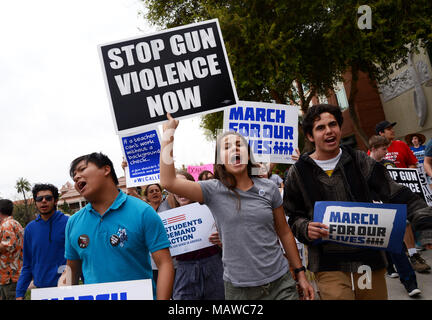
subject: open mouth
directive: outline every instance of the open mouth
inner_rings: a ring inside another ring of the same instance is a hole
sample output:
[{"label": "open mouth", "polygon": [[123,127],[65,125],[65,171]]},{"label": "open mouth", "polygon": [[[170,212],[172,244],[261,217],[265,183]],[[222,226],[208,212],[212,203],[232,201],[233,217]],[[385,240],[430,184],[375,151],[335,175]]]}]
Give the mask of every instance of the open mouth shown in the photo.
[{"label": "open mouth", "polygon": [[241,158],[239,154],[234,154],[236,155],[231,156],[230,161],[231,164],[241,164]]},{"label": "open mouth", "polygon": [[78,181],[76,185],[80,193],[81,192],[82,192],[85,186],[86,186],[86,182],[82,181],[79,182]]},{"label": "open mouth", "polygon": [[324,140],[326,141],[324,142],[328,143],[332,143],[336,142],[336,137],[330,137]]}]

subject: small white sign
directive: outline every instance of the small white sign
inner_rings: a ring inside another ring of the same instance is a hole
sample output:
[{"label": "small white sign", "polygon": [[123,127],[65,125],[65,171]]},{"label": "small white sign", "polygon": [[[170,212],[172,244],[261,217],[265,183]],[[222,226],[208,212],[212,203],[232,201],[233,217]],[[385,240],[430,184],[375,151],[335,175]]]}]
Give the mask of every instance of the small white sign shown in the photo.
[{"label": "small white sign", "polygon": [[152,279],[144,279],[142,280],[125,281],[94,284],[80,285],[57,287],[43,288],[33,289],[31,292],[31,300],[153,300]]},{"label": "small white sign", "polygon": [[170,242],[171,243],[170,250],[171,255],[174,256],[193,251],[214,245],[208,239],[211,234],[216,231],[214,219],[209,208],[205,205],[201,205],[198,203],[191,204],[158,213],[163,223]]}]

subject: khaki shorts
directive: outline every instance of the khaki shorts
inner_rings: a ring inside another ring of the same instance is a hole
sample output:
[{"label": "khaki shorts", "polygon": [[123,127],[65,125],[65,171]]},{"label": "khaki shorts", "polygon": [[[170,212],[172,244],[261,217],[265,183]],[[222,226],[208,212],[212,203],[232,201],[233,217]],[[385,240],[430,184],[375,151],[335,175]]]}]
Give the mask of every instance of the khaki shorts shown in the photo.
[{"label": "khaki shorts", "polygon": [[364,286],[366,274],[352,273],[348,272],[334,271],[314,272],[315,278],[319,291],[321,300],[387,300],[388,298],[385,276],[386,269],[384,268],[370,272],[371,276],[370,289]]},{"label": "khaki shorts", "polygon": [[252,287],[237,287],[233,286],[231,282],[225,281],[225,296],[226,300],[298,300],[299,296],[296,287],[296,283],[292,277],[289,271],[286,274],[272,282],[265,285]]}]

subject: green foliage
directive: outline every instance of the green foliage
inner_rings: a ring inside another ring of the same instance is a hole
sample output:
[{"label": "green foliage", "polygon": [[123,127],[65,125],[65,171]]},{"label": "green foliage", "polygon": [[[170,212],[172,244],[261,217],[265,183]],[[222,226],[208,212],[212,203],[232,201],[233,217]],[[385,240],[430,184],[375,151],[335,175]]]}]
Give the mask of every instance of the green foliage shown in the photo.
[{"label": "green foliage", "polygon": [[[432,41],[432,0],[405,1],[375,0],[366,1],[372,12],[372,29],[360,30],[357,23],[360,16],[357,12],[359,6],[365,4],[355,0],[293,0],[287,1],[263,0],[233,1],[187,0],[170,1],[166,0],[143,0],[149,11],[147,17],[150,22],[164,28],[215,18],[219,20],[237,91],[240,100],[263,101],[273,101],[280,103],[296,104],[306,111],[314,94],[326,95],[348,69],[353,73],[351,93],[349,97],[350,113],[356,130],[361,133],[354,105],[359,71],[367,73],[372,80],[384,81],[393,70],[393,64],[405,64],[409,52],[414,51]],[[221,119],[221,115],[205,115],[201,123],[202,127],[211,130],[215,128]]]},{"label": "green foliage", "polygon": [[14,219],[18,221],[22,226],[24,228],[28,223],[36,218],[36,216],[35,212],[37,211],[35,206],[34,203],[32,203],[27,205],[27,209],[24,204],[15,204],[14,207],[13,215]]}]

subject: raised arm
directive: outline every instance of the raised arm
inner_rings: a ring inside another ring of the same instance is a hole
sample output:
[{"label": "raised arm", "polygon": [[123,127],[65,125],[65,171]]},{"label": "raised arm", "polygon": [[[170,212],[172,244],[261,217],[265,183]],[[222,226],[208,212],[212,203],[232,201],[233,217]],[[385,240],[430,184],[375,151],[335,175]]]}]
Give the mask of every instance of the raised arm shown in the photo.
[{"label": "raised arm", "polygon": [[173,158],[174,134],[179,122],[175,120],[168,112],[167,116],[169,120],[163,124],[163,132],[160,157],[160,181],[163,187],[173,193],[187,198],[193,201],[203,202],[203,195],[199,183],[190,181],[185,179],[177,179]]}]

